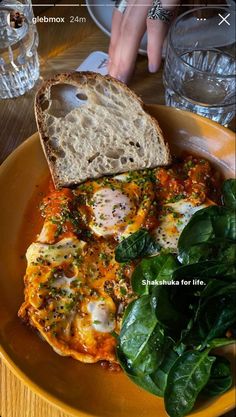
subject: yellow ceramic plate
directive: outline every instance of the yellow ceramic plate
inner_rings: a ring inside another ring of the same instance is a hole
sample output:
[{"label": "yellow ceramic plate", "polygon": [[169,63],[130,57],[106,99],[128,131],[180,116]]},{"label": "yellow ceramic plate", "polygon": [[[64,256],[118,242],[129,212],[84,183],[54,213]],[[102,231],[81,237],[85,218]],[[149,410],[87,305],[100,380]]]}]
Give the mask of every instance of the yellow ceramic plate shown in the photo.
[{"label": "yellow ceramic plate", "polygon": [[[44,342],[17,318],[17,311],[23,299],[23,277],[25,266],[23,255],[27,245],[31,243],[34,219],[25,216],[27,206],[38,185],[49,171],[39,141],[38,135],[35,134],[21,145],[4,163],[0,169],[0,284],[0,334],[1,352],[3,357],[17,375],[36,392],[62,409],[76,416],[118,417],[166,417],[162,400],[138,388],[122,373],[111,373],[102,369],[98,364],[92,365],[80,363],[70,358],[59,357],[48,344]],[[228,177],[234,175],[234,134],[217,124],[187,112],[161,106],[150,106],[149,109],[159,121],[165,136],[170,143],[174,153],[182,149],[207,157]],[[197,404],[192,415],[196,417],[218,417],[234,407],[235,398],[233,388],[221,397]],[[234,356],[232,348],[227,350],[229,357]]]}]

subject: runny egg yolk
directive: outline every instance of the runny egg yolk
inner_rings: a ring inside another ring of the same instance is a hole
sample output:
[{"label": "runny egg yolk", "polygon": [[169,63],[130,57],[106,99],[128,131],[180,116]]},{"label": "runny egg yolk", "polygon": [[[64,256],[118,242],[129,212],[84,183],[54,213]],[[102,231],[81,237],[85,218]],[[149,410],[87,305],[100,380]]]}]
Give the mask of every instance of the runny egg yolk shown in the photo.
[{"label": "runny egg yolk", "polygon": [[94,220],[91,225],[91,227],[95,233],[103,236],[108,235],[115,233],[121,233],[124,229],[130,217],[134,214],[135,210],[134,204],[128,196],[128,195],[118,189],[104,188],[98,190],[93,196],[92,208],[93,210]]}]

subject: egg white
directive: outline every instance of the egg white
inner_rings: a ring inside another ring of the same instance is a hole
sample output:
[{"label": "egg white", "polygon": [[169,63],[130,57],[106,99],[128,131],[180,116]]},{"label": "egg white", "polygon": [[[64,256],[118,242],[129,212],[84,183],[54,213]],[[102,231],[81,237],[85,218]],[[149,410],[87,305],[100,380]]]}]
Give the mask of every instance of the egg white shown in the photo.
[{"label": "egg white", "polygon": [[[102,301],[98,300],[94,301],[90,301],[87,307],[88,312],[91,314],[91,318],[92,326],[96,331],[104,333],[108,333],[114,330],[116,325],[116,322],[114,316],[115,306],[112,300],[110,298],[109,303],[107,299]],[[111,302],[114,305],[110,306]]]},{"label": "egg white", "polygon": [[123,225],[126,221],[127,217],[133,212],[135,208],[133,203],[128,196],[123,192],[117,189],[104,188],[99,190],[94,194],[93,199],[93,205],[92,205],[94,217],[94,221],[90,225],[91,229],[98,235],[103,236],[112,235],[116,231],[122,233]]},{"label": "egg white", "polygon": [[32,264],[37,263],[39,258],[47,261],[56,265],[60,265],[67,257],[72,259],[82,252],[82,250],[86,243],[74,237],[72,238],[65,238],[61,240],[54,244],[48,244],[39,242],[33,243],[28,248],[26,253],[26,257],[28,265]]},{"label": "egg white", "polygon": [[193,202],[187,199],[182,199],[180,201],[163,205],[164,208],[170,209],[170,211],[165,214],[161,216],[159,225],[153,232],[155,239],[160,245],[161,247],[166,249],[170,249],[176,252],[177,250],[178,241],[180,234],[191,218],[193,214],[201,209],[209,206],[214,204],[211,200],[206,200],[203,204],[199,205],[194,204]]},{"label": "egg white", "polygon": [[154,198],[153,187],[151,183],[147,181],[145,185],[145,189],[140,187],[136,182],[128,181],[128,174],[123,174],[113,177],[113,182],[107,185],[98,187],[92,197],[92,202],[90,206],[92,210],[93,217],[89,224],[90,229],[98,236],[108,237],[112,236],[118,241],[126,237],[140,229],[143,225],[148,214],[151,205]]}]

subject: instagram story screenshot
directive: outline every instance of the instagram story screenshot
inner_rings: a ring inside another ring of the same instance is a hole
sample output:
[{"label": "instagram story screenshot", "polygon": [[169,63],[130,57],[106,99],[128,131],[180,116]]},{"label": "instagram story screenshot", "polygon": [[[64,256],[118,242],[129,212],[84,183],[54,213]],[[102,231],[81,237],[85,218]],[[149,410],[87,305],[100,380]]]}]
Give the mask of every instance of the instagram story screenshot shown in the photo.
[{"label": "instagram story screenshot", "polygon": [[236,159],[236,0],[0,0],[0,417],[236,417]]}]

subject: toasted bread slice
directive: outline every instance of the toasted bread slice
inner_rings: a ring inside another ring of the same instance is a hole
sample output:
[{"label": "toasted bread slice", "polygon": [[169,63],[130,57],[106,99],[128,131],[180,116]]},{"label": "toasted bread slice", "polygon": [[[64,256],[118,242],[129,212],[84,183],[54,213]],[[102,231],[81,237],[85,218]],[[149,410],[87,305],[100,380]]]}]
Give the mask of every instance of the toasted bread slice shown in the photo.
[{"label": "toasted bread slice", "polygon": [[73,186],[91,178],[96,178],[106,175],[129,171],[155,167],[169,164],[171,160],[168,146],[165,142],[160,128],[156,120],[144,111],[142,101],[124,84],[108,76],[104,77],[99,74],[88,72],[61,74],[50,80],[46,81],[37,94],[35,106],[37,123],[42,144],[53,178],[56,187]]}]

